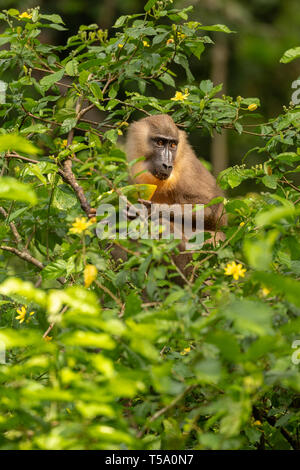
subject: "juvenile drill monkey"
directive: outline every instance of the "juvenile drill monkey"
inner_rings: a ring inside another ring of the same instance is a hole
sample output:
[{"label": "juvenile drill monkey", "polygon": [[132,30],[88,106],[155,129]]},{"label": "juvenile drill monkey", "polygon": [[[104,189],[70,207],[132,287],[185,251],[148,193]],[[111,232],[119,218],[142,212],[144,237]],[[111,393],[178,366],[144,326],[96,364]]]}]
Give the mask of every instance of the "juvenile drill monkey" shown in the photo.
[{"label": "juvenile drill monkey", "polygon": [[[126,146],[127,158],[129,162],[144,156],[144,160],[134,163],[131,168],[131,177],[135,183],[150,184],[155,184],[157,188],[152,198],[152,203],[167,204],[206,204],[215,198],[222,195],[221,190],[217,187],[216,180],[198,159],[188,142],[186,133],[178,129],[171,117],[165,113],[144,118],[130,125],[128,132]],[[204,229],[212,234],[211,242],[215,241],[224,240],[224,234],[220,231],[220,227],[226,224],[226,216],[223,212],[223,204],[217,204],[204,208]]]}]

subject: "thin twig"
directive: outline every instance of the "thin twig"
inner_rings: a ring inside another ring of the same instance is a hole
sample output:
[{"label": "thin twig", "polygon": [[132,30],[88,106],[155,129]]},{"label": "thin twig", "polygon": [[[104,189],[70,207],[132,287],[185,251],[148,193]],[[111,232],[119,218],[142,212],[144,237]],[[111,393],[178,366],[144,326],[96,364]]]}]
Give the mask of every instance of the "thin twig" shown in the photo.
[{"label": "thin twig", "polygon": [[[86,197],[82,187],[79,185],[72,170],[72,159],[70,155],[63,163],[63,169],[60,169],[59,172],[65,182],[71,186],[75,193],[80,203],[81,207],[88,216],[90,212],[90,205]],[[67,142],[67,146],[71,145],[74,135],[74,128],[69,131]],[[82,99],[79,99],[76,106],[76,110],[77,122],[81,112],[80,110],[82,102]]]},{"label": "thin twig", "polygon": [[108,294],[119,306],[122,310],[123,305],[121,301],[105,286],[103,284],[96,280],[97,281],[94,281],[97,286],[102,290]]},{"label": "thin twig", "polygon": [[[22,239],[14,223],[15,222],[10,222],[9,225],[15,239],[18,245],[19,244],[22,242]],[[3,207],[0,207],[0,211],[5,218],[9,217],[8,216],[8,214],[6,211]]]},{"label": "thin twig", "polygon": [[[43,338],[46,338],[53,328],[55,324],[53,321],[49,326],[48,328],[43,335]],[[66,311],[68,308],[68,306],[64,306],[60,313],[60,315],[63,315]]]},{"label": "thin twig", "polygon": [[40,261],[35,258],[29,253],[26,251],[21,251],[14,247],[7,246],[3,245],[1,245],[0,248],[2,250],[10,252],[15,254],[22,259],[34,265],[40,269],[42,270],[44,267],[44,266]]},{"label": "thin twig", "polygon": [[[148,422],[151,423],[153,422],[161,416],[166,413],[172,409],[189,393],[198,386],[195,384],[191,385],[185,389],[182,393],[177,396],[170,404],[159,410],[151,417],[149,418]],[[146,424],[140,432],[139,432],[137,437],[140,438],[143,436],[147,429],[147,425]]]},{"label": "thin twig", "polygon": [[277,422],[276,418],[273,416],[268,416],[266,412],[263,410],[258,409],[256,406],[253,406],[253,414],[254,418],[261,421],[265,420],[273,427],[275,427],[280,430],[281,433],[284,437],[289,443],[294,450],[300,450],[300,446],[297,440],[293,438],[293,437],[285,427],[281,426],[276,426],[276,422]]},{"label": "thin twig", "polygon": [[11,154],[12,153],[7,153],[6,155],[5,153],[5,158],[14,158],[31,163],[36,164],[40,162],[37,160],[31,159],[20,155],[15,153]]}]

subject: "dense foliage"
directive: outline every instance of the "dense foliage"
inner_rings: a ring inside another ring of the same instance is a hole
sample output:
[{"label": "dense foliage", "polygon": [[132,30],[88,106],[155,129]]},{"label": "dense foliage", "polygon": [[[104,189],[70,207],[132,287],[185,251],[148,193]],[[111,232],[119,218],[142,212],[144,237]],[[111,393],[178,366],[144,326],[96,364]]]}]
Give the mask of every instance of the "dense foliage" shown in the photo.
[{"label": "dense foliage", "polygon": [[[189,57],[200,59],[206,45],[212,43],[209,32],[232,33],[225,25],[206,26],[188,20],[189,8],[175,11],[169,1],[148,0],[143,14],[120,17],[114,26],[116,35],[110,36],[95,25],[83,26],[64,46],[54,47],[38,39],[47,28],[65,29],[63,21],[58,15],[42,15],[38,8],[22,13],[14,9],[2,12],[0,18],[8,25],[0,38],[0,75],[9,77],[5,103],[0,104],[1,134],[0,225],[1,329],[2,363],[0,367],[1,449],[300,449],[298,429],[300,390],[298,358],[300,319],[300,265],[299,216],[300,188],[292,178],[300,169],[299,134],[300,106],[283,107],[283,114],[259,125],[258,98],[219,96],[222,87],[208,80],[197,82],[189,69]],[[157,113],[169,113],[178,125],[190,132],[199,127],[207,134],[227,128],[240,134],[249,133],[259,136],[261,145],[249,150],[261,158],[260,166],[247,167],[247,156],[241,155],[241,165],[226,169],[218,178],[223,189],[232,188],[251,178],[263,189],[244,198],[225,200],[229,220],[225,242],[214,249],[208,244],[193,254],[193,274],[181,287],[173,279],[179,275],[169,256],[176,251],[177,241],[149,240],[99,240],[95,234],[96,221],[87,219],[90,209],[128,185],[128,167],[120,139],[133,118]],[[109,251],[117,244],[127,252],[127,262],[114,263]],[[185,72],[186,87],[176,90],[176,79]],[[100,120],[86,119],[87,112],[98,109]],[[298,55],[297,47],[282,60],[287,62]]]}]

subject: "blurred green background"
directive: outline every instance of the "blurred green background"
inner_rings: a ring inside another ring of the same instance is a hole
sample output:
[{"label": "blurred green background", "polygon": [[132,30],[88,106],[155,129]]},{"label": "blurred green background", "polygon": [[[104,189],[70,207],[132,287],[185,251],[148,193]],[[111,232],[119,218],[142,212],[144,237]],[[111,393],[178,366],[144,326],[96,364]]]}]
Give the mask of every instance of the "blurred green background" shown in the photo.
[{"label": "blurred green background", "polygon": [[[174,5],[179,8],[191,5],[195,7],[189,19],[199,21],[205,24],[224,23],[237,34],[227,35],[216,32],[213,37],[216,45],[207,45],[200,61],[192,59],[191,68],[197,82],[203,79],[211,78],[215,84],[222,82],[224,86],[224,92],[230,96],[257,97],[261,99],[261,117],[259,123],[281,112],[283,105],[289,106],[292,92],[291,83],[299,77],[299,60],[286,65],[278,62],[284,51],[299,44],[300,9],[298,0],[212,0],[174,0]],[[145,0],[54,0],[50,2],[45,0],[0,0],[1,9],[16,8],[21,11],[39,5],[44,13],[59,13],[63,18],[69,31],[48,30],[42,41],[58,44],[64,43],[69,35],[75,34],[81,24],[97,23],[100,27],[110,29],[119,15],[141,12],[145,4]],[[233,130],[213,139],[200,131],[190,134],[190,139],[199,157],[211,162],[215,174],[230,165],[239,164],[247,151],[262,142],[256,136],[249,134],[238,135]],[[246,159],[249,165],[260,163],[265,156],[253,153]],[[237,189],[238,193],[256,190],[249,182]],[[257,113],[253,117],[257,123]],[[182,84],[186,78],[182,75]],[[177,77],[180,84],[181,77]]]}]

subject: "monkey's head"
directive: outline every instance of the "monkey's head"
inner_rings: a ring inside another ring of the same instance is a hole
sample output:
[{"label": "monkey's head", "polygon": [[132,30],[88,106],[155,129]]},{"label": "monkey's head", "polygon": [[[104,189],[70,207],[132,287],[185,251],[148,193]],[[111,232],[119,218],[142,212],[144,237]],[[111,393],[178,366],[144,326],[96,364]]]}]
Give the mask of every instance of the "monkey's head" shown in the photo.
[{"label": "monkey's head", "polygon": [[160,180],[165,180],[170,176],[173,169],[176,157],[178,142],[178,129],[170,116],[166,115],[157,115],[146,118],[144,121],[148,128],[148,133],[147,137],[148,141],[148,153],[146,156],[146,160],[148,164],[148,169],[154,176]]},{"label": "monkey's head", "polygon": [[[174,167],[179,139],[179,131],[172,118],[165,114],[156,115],[150,116],[134,123],[130,127],[127,142],[127,154],[134,158],[145,157],[145,161],[139,165],[135,165],[136,169],[149,173],[156,179],[162,181],[167,180],[170,176]],[[144,176],[143,180],[146,181]]]}]

